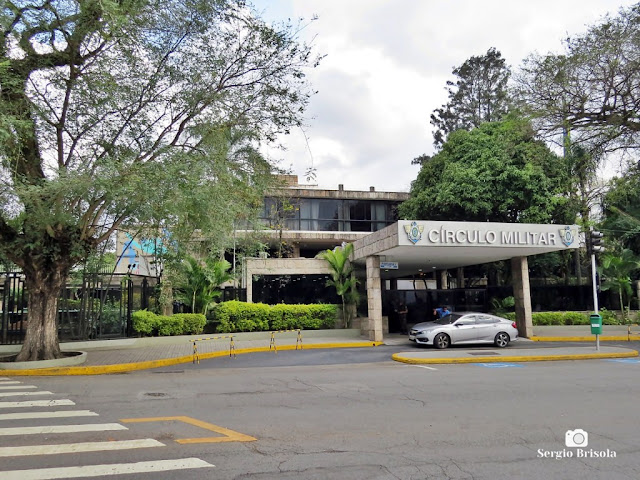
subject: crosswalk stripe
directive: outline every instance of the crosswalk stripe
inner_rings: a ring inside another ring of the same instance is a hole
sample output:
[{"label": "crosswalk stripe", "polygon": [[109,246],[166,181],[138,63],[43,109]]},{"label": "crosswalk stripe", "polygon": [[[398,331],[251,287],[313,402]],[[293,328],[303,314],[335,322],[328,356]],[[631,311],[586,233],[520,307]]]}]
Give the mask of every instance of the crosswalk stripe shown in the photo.
[{"label": "crosswalk stripe", "polygon": [[166,471],[212,467],[216,466],[197,458],[185,458],[174,460],[165,460],[130,463],[97,465],[77,467],[71,467],[51,468],[27,470],[19,470],[0,472],[0,477],[4,480],[44,480],[65,479],[138,473]]},{"label": "crosswalk stripe", "polygon": [[59,400],[40,400],[30,401],[8,402],[0,402],[0,408],[22,408],[41,407],[64,406],[72,406],[76,403],[67,399],[61,399]]},{"label": "crosswalk stripe", "polygon": [[34,392],[0,392],[0,397],[21,396],[42,395],[51,395],[54,393],[47,391],[38,391]]},{"label": "crosswalk stripe", "polygon": [[108,423],[106,424],[94,424],[72,425],[37,426],[29,427],[20,427],[0,428],[0,436],[17,435],[42,434],[65,433],[88,432],[123,430],[128,430],[128,428],[121,424],[117,423]]},{"label": "crosswalk stripe", "polygon": [[[73,453],[120,450],[129,449],[157,447],[165,446],[166,445],[154,439],[139,439],[135,440],[97,442],[88,442],[67,444],[49,445],[37,445],[0,448],[0,457],[50,455],[68,453]],[[1,473],[0,471],[0,478],[4,478]]]},{"label": "crosswalk stripe", "polygon": [[0,414],[0,420],[38,419],[49,418],[62,418],[88,416],[98,416],[97,413],[87,410],[70,410],[68,411],[54,411],[32,412],[12,413]]},{"label": "crosswalk stripe", "polygon": [[28,389],[37,388],[37,386],[31,385],[11,385],[7,386],[3,385],[0,385],[0,390],[15,390],[24,388]]}]

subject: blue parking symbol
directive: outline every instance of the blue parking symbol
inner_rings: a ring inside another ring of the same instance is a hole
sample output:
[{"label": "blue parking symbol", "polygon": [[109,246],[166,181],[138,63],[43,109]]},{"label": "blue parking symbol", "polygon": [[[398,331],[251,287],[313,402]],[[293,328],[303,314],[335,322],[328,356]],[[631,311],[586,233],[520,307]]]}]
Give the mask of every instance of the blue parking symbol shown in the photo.
[{"label": "blue parking symbol", "polygon": [[620,363],[622,363],[636,364],[640,363],[640,359],[609,359],[608,361]]},{"label": "blue parking symbol", "polygon": [[474,365],[476,365],[488,368],[508,368],[512,367],[521,368],[523,367],[523,365],[511,363],[501,363],[498,362],[494,363],[478,363]]}]

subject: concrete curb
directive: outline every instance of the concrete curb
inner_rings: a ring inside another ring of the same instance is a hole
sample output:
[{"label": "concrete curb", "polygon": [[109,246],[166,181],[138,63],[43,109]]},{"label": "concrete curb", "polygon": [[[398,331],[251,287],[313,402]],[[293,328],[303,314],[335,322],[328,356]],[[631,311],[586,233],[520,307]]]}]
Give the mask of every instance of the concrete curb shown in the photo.
[{"label": "concrete curb", "polygon": [[621,353],[609,353],[575,354],[545,355],[531,356],[512,356],[496,357],[498,356],[475,358],[460,357],[452,358],[415,358],[405,357],[399,354],[392,355],[392,359],[398,362],[410,364],[457,364],[480,363],[528,362],[541,361],[576,360],[618,358],[627,358],[636,357],[639,355],[637,351],[632,351]]},{"label": "concrete curb", "polygon": [[[528,339],[537,342],[595,342],[595,334],[590,336],[533,336]],[[600,335],[599,341],[640,341],[640,335],[611,336],[606,336]]]},{"label": "concrete curb", "polygon": [[[70,376],[110,374],[149,369],[193,362],[193,355],[132,363],[77,367],[65,367],[17,370],[1,370],[0,375],[5,376]],[[341,342],[333,343],[304,344],[302,349],[373,347],[382,345],[382,342]],[[235,354],[242,354],[264,352],[269,352],[271,347],[256,347],[254,348],[235,349]],[[230,355],[229,350],[197,354],[200,359],[216,358]],[[296,350],[296,345],[285,345],[277,347],[277,350]]]}]

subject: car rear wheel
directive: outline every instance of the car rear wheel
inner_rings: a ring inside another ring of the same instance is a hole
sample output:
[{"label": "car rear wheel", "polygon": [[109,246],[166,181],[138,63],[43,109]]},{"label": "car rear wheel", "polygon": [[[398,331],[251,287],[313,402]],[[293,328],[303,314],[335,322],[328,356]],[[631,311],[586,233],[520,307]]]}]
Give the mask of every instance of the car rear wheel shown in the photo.
[{"label": "car rear wheel", "polygon": [[443,333],[439,333],[434,339],[434,345],[439,349],[443,349],[447,348],[450,344],[450,340],[449,336]]},{"label": "car rear wheel", "polygon": [[499,332],[496,336],[494,341],[496,346],[502,348],[506,347],[509,344],[510,338],[508,334],[504,332]]}]

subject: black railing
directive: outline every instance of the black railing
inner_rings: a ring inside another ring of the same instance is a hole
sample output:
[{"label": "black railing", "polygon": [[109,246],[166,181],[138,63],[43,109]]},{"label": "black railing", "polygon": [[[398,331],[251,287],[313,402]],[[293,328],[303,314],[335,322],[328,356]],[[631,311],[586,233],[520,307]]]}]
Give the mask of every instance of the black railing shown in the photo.
[{"label": "black railing", "polygon": [[[157,309],[157,297],[155,293],[159,282],[157,278],[123,274],[99,273],[73,273],[61,290],[58,306],[58,337],[62,341],[125,337],[133,335],[131,315],[137,309]],[[18,344],[23,342],[27,324],[27,294],[24,282],[24,276],[18,272],[0,273],[1,325],[0,344]]]}]

